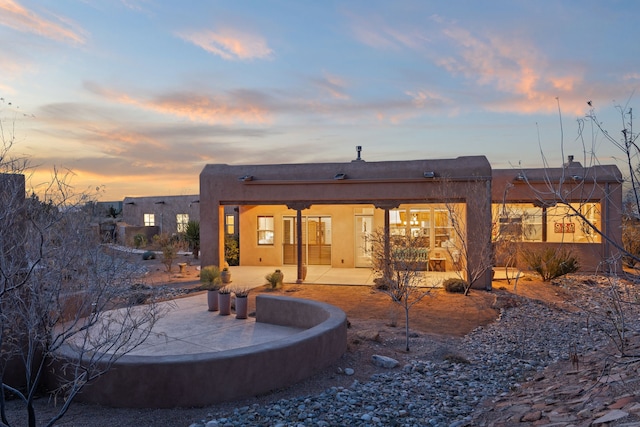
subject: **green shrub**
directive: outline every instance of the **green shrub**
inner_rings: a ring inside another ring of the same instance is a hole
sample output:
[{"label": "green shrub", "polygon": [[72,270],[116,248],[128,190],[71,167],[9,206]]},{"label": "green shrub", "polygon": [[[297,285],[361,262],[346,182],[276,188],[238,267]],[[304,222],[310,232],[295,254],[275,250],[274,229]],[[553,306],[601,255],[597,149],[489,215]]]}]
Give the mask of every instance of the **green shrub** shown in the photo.
[{"label": "green shrub", "polygon": [[579,268],[578,260],[570,251],[563,248],[546,248],[546,249],[534,251],[532,250],[524,250],[522,254],[524,260],[529,267],[540,275],[543,281],[549,281],[555,278],[571,273],[576,272]]},{"label": "green shrub", "polygon": [[218,290],[221,285],[221,274],[219,268],[216,266],[213,265],[202,268],[200,275],[200,280],[203,284],[200,289],[214,290]]},{"label": "green shrub", "polygon": [[239,244],[237,235],[226,235],[225,238],[225,259],[226,263],[230,266],[235,266],[239,265]]},{"label": "green shrub", "polygon": [[156,256],[155,252],[151,251],[147,251],[142,254],[142,259],[145,260],[151,260],[156,258]]},{"label": "green shrub", "polygon": [[138,249],[141,247],[146,246],[147,242],[147,238],[144,234],[138,233],[133,236],[133,243],[136,249]]},{"label": "green shrub", "polygon": [[455,293],[464,293],[468,286],[467,282],[459,278],[448,278],[443,283],[443,287],[446,292]]},{"label": "green shrub", "polygon": [[283,278],[284,276],[280,269],[276,269],[275,272],[266,275],[265,277],[271,286],[272,290],[283,286]]},{"label": "green shrub", "polygon": [[187,224],[185,232],[185,238],[192,252],[195,260],[199,258],[200,242],[200,226],[198,221],[190,220]]}]

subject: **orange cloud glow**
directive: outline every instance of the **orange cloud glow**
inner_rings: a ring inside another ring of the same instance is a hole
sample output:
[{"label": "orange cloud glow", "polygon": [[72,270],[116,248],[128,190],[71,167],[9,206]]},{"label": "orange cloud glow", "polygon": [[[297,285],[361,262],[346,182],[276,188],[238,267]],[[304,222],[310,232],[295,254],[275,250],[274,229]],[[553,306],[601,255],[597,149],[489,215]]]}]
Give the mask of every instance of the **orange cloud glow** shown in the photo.
[{"label": "orange cloud glow", "polygon": [[502,105],[498,109],[526,113],[554,110],[554,97],[569,94],[582,80],[582,76],[560,76],[553,74],[546,60],[536,47],[522,40],[508,39],[494,36],[483,39],[473,35],[468,30],[457,28],[449,28],[444,31],[445,35],[455,41],[460,48],[458,56],[450,56],[439,60],[439,65],[453,73],[459,73],[483,86],[493,86],[502,92],[515,95],[515,99],[491,105],[489,109],[493,109],[498,105]]},{"label": "orange cloud glow", "polygon": [[261,37],[228,29],[217,32],[209,31],[204,31],[178,34],[179,37],[203,49],[208,52],[227,60],[244,60],[269,58],[273,53],[265,41]]},{"label": "orange cloud glow", "polygon": [[238,122],[263,124],[269,122],[269,112],[267,108],[258,104],[247,97],[243,98],[241,94],[231,100],[224,97],[216,97],[197,94],[182,93],[174,95],[170,95],[151,100],[137,99],[127,94],[103,88],[88,82],[85,86],[90,90],[112,101],[119,103],[174,116],[187,118],[192,121],[203,122],[211,124],[229,124]]},{"label": "orange cloud glow", "polygon": [[32,33],[57,41],[70,41],[77,44],[84,44],[84,38],[79,31],[49,20],[43,18],[33,12],[28,10],[13,0],[0,0],[0,24],[21,32]]}]

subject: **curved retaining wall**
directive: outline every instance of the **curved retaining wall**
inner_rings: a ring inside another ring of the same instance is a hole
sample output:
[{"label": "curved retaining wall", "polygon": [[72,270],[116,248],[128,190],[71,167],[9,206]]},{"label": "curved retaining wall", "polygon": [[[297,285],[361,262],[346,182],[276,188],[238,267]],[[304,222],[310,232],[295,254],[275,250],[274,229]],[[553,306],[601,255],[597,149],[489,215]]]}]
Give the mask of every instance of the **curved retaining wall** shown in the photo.
[{"label": "curved retaining wall", "polygon": [[122,356],[102,378],[84,388],[77,400],[115,407],[146,408],[199,407],[225,401],[248,397],[291,385],[309,376],[338,359],[346,351],[347,337],[346,315],[342,310],[327,304],[309,300],[269,295],[257,295],[256,300],[256,321],[308,329],[286,338],[268,343],[219,352],[170,356]]}]

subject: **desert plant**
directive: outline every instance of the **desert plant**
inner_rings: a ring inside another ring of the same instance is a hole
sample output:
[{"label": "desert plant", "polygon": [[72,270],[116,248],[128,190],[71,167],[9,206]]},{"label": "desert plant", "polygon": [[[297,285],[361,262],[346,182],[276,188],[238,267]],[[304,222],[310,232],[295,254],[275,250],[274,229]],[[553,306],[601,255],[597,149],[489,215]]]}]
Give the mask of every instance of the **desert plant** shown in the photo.
[{"label": "desert plant", "polygon": [[250,291],[250,288],[244,287],[234,287],[232,290],[236,297],[240,298],[247,297]]},{"label": "desert plant", "polygon": [[275,271],[266,275],[265,278],[269,283],[271,285],[271,289],[275,289],[283,286],[283,278],[284,276],[280,269],[276,269]]},{"label": "desert plant", "polygon": [[212,290],[219,290],[221,284],[220,271],[217,266],[212,265],[202,268],[200,275],[200,281],[202,282],[201,289]]},{"label": "desert plant", "polygon": [[446,292],[453,293],[465,293],[468,287],[468,283],[460,278],[449,278],[444,281],[442,285]]},{"label": "desert plant", "polygon": [[633,268],[637,262],[637,258],[640,257],[640,223],[637,218],[634,218],[630,216],[624,216],[622,224],[622,240],[625,251],[629,254],[623,254],[623,261],[628,268]]},{"label": "desert plant", "polygon": [[578,260],[569,250],[562,248],[553,248],[549,247],[541,250],[523,250],[522,255],[524,260],[529,267],[540,275],[543,281],[547,282],[555,278],[563,276],[570,273],[576,272],[579,268]]},{"label": "desert plant", "polygon": [[155,244],[162,252],[163,257],[162,262],[165,266],[167,272],[170,273],[172,270],[172,265],[177,256],[177,253],[179,248],[180,242],[168,234],[163,232],[162,234],[153,236],[153,239]]},{"label": "desert plant", "polygon": [[140,233],[133,235],[133,243],[135,248],[138,249],[147,245],[147,239],[145,235],[141,233]]},{"label": "desert plant", "polygon": [[194,258],[197,259],[199,258],[200,242],[200,227],[199,222],[194,220],[190,220],[187,224],[184,237],[193,253]]},{"label": "desert plant", "polygon": [[226,286],[218,289],[218,293],[221,294],[225,295],[227,294],[231,294],[233,290],[231,287],[227,286]]}]

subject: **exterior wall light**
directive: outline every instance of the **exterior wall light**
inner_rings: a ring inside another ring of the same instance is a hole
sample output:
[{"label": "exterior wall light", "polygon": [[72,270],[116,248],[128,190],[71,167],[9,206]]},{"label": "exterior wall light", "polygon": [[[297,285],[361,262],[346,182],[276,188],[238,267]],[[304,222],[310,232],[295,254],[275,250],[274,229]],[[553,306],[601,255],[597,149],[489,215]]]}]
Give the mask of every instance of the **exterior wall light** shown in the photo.
[{"label": "exterior wall light", "polygon": [[516,181],[524,181],[525,179],[524,175],[521,173],[519,173],[515,178]]},{"label": "exterior wall light", "polygon": [[239,180],[243,182],[246,182],[254,180],[252,175],[245,175],[240,177],[239,176]]},{"label": "exterior wall light", "polygon": [[571,178],[575,181],[580,181],[584,178],[582,176],[578,175],[572,175]]},{"label": "exterior wall light", "polygon": [[426,171],[423,173],[423,177],[426,178],[434,178],[436,176],[434,171]]},{"label": "exterior wall light", "polygon": [[346,174],[344,173],[338,173],[332,178],[335,180],[344,180],[346,178]]}]

